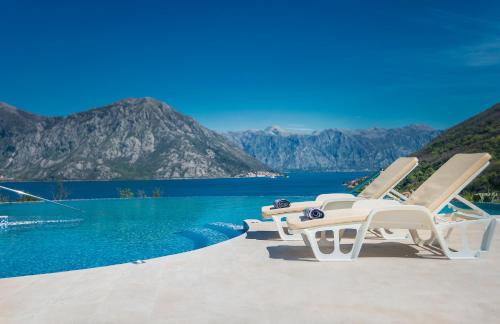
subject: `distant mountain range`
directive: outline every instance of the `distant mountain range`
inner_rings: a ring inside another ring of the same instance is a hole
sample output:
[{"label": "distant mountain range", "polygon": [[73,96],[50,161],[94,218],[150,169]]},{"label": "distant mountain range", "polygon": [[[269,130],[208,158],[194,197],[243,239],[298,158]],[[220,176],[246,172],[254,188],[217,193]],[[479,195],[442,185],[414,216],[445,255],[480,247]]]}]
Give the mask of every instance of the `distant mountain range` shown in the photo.
[{"label": "distant mountain range", "polygon": [[500,102],[479,114],[467,120],[448,129],[441,134],[428,144],[413,154],[418,157],[420,161],[420,165],[401,185],[402,190],[412,190],[419,186],[423,181],[452,156],[457,153],[469,153],[486,152],[492,154],[492,160],[490,166],[472,183],[466,188],[466,192],[481,193],[495,192],[500,193]]},{"label": "distant mountain range", "polygon": [[107,106],[63,117],[42,117],[15,108],[5,103],[0,103],[0,177],[5,179],[26,180],[69,179],[131,179],[202,178],[228,177],[270,174],[271,169],[248,155],[223,136],[202,126],[193,119],[176,111],[166,104],[151,98],[122,100]]},{"label": "distant mountain range", "polygon": [[275,126],[269,127],[264,130],[251,130],[225,133],[224,135],[235,143],[247,153],[274,169],[282,171],[304,170],[311,171],[336,171],[375,170],[386,166],[398,157],[407,155],[419,149],[438,135],[441,131],[422,125],[411,125],[406,127],[389,129],[375,128],[354,130],[344,129],[328,129],[307,134],[288,131]]},{"label": "distant mountain range", "polygon": [[293,132],[274,127],[259,131],[232,132],[220,134],[204,127],[193,119],[176,111],[166,104],[152,98],[124,99],[107,106],[63,117],[44,117],[26,112],[4,103],[0,103],[0,179],[27,180],[129,179],[215,178],[249,176],[273,176],[278,174],[272,170],[289,171],[297,170],[318,171],[374,170],[386,165],[399,156],[407,155],[421,147],[440,133],[436,130],[422,125],[413,125],[401,128],[387,129],[376,128],[360,130],[329,129],[308,134]]}]

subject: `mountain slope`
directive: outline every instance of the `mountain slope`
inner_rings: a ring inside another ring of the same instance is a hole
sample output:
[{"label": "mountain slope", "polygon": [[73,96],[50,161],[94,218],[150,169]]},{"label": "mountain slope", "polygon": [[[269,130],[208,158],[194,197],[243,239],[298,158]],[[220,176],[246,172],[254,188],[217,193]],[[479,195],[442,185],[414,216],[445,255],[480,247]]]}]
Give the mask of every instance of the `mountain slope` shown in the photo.
[{"label": "mountain slope", "polygon": [[489,167],[472,183],[467,187],[467,191],[472,192],[487,192],[491,191],[500,192],[500,104],[496,104],[485,111],[459,124],[448,129],[423,148],[417,151],[414,155],[418,157],[420,161],[420,165],[418,169],[409,176],[407,180],[402,183],[402,188],[413,190],[453,155],[457,153],[468,153],[487,152],[492,155],[492,161]]},{"label": "mountain slope", "polygon": [[422,147],[440,133],[436,130],[423,125],[413,125],[401,128],[387,129],[376,128],[361,130],[351,130],[329,129],[309,134],[291,133],[276,127],[270,127],[264,130],[253,130],[238,132],[229,132],[225,135],[241,147],[245,152],[273,168],[279,170],[303,170],[316,171],[320,170],[335,171],[368,170],[375,170],[387,165],[399,156],[407,155]]},{"label": "mountain slope", "polygon": [[185,178],[230,177],[257,171],[270,171],[262,163],[250,157],[221,135],[202,126],[193,119],[179,113],[167,105],[151,98],[126,99],[104,107],[63,117],[41,117],[24,112],[4,104],[0,106],[0,174],[5,177],[16,179],[106,179]]}]

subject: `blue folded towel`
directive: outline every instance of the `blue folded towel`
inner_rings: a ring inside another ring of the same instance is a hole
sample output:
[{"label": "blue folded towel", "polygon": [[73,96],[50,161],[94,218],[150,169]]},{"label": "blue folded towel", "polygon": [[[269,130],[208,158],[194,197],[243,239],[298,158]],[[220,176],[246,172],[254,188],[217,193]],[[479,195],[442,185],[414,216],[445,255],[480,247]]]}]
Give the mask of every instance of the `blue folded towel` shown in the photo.
[{"label": "blue folded towel", "polygon": [[323,211],[317,208],[306,208],[304,211],[304,216],[311,220],[313,219],[317,219],[324,218],[324,216],[325,216]]},{"label": "blue folded towel", "polygon": [[288,200],[284,199],[276,199],[273,203],[273,209],[277,209],[290,207],[290,202]]}]

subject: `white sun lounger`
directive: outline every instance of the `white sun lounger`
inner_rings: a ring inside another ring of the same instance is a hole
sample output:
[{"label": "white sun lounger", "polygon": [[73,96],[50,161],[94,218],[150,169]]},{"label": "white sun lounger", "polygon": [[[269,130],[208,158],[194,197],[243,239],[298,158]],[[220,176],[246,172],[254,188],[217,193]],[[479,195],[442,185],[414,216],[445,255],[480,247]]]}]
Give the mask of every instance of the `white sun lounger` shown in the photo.
[{"label": "white sun lounger", "polygon": [[[304,209],[311,207],[325,210],[350,208],[355,201],[362,199],[382,199],[387,196],[391,196],[392,198],[401,199],[402,195],[393,188],[408,175],[418,164],[418,159],[414,157],[401,157],[396,160],[387,168],[383,171],[357,196],[350,194],[341,193],[323,194],[316,197],[315,201],[296,202],[292,203],[290,207],[285,208],[273,209],[271,205],[262,207],[262,218],[272,218],[276,225],[279,235],[282,240],[301,240],[301,235],[286,233],[285,231],[283,219],[289,216],[296,215],[302,215]],[[382,234],[385,234],[382,229]]]},{"label": "white sun lounger", "polygon": [[[433,246],[437,243],[443,254],[450,259],[470,259],[478,257],[483,252],[489,250],[497,219],[458,195],[458,194],[489,165],[490,155],[486,153],[458,154],[450,159],[420,186],[405,202],[362,200],[355,202],[352,208],[339,210],[326,211],[324,219],[308,220],[303,217],[296,215],[287,218],[287,223],[290,230],[301,234],[305,243],[311,247],[316,258],[320,261],[329,261],[352,260],[357,258],[365,238],[366,233],[370,228],[408,229],[414,242],[421,245]],[[475,249],[470,247],[467,230],[470,225],[482,225],[484,230],[480,247]],[[343,253],[340,248],[340,241],[345,229],[355,230],[356,234],[351,252]],[[438,214],[444,207],[450,204],[452,199],[456,199],[472,208],[472,212],[466,212],[458,209],[448,215]],[[325,244],[327,231],[333,233],[333,252],[324,254],[320,249],[317,238],[317,233],[321,233],[321,239]],[[449,249],[448,240],[452,230],[460,230],[461,249],[457,251]],[[423,240],[416,230],[428,230],[432,233],[429,239]]]}]

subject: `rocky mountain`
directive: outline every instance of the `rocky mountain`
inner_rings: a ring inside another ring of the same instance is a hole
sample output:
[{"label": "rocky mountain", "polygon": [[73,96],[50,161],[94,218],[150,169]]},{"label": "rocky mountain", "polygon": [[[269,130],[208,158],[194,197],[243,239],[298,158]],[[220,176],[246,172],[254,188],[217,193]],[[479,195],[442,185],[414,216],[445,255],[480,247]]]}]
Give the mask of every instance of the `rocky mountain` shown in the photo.
[{"label": "rocky mountain", "polygon": [[413,154],[420,159],[420,165],[400,186],[407,190],[411,190],[417,187],[438,168],[452,156],[457,153],[468,153],[487,152],[492,155],[492,160],[490,166],[473,182],[465,190],[471,193],[485,193],[500,192],[500,102],[490,108],[475,116],[446,130],[432,141]]},{"label": "rocky mountain", "polygon": [[204,127],[191,118],[176,111],[166,104],[151,98],[123,100],[104,107],[70,115],[65,117],[42,117],[22,111],[4,103],[0,103],[0,177],[19,180],[74,179],[130,179],[203,178],[228,177],[265,174],[271,169],[244,152],[221,135]]},{"label": "rocky mountain", "polygon": [[426,144],[439,134],[439,131],[423,125],[411,125],[406,127],[389,129],[375,128],[354,130],[342,129],[328,129],[309,134],[290,132],[275,126],[262,130],[252,130],[237,132],[229,132],[224,135],[230,139],[238,145],[247,153],[262,162],[277,170],[285,171],[302,170],[317,171],[321,170],[332,171],[375,170],[385,166],[398,157],[408,155]]}]

